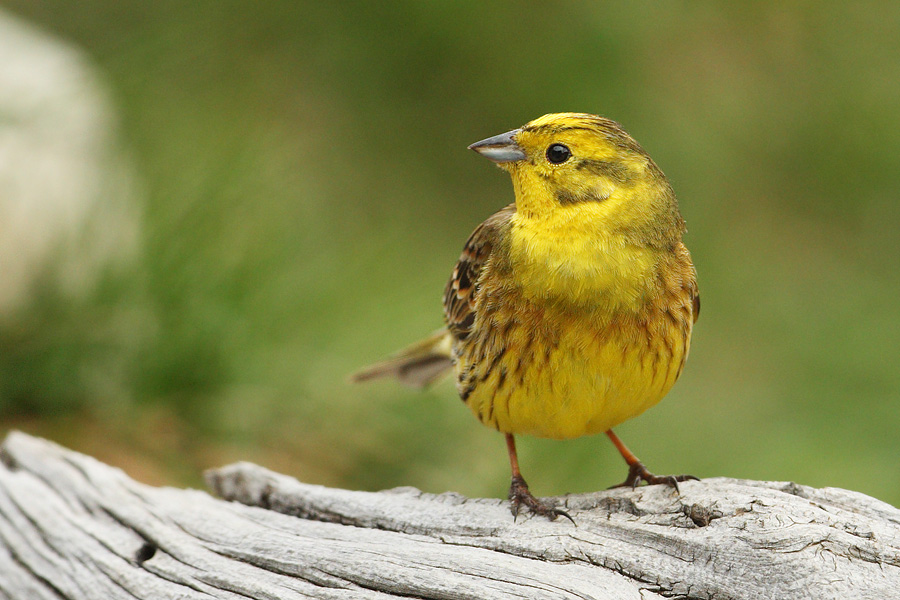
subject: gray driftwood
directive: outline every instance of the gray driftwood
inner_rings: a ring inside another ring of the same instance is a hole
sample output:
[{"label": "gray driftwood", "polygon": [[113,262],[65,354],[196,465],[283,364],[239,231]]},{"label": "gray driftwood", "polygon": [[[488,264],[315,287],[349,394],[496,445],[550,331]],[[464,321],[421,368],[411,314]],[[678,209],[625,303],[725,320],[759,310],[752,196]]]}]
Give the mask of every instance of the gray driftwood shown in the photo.
[{"label": "gray driftwood", "polygon": [[506,502],[496,499],[469,499],[456,494],[431,495],[409,488],[370,493],[315,487],[245,462],[209,472],[207,480],[224,501],[201,491],[151,487],[134,482],[119,470],[42,440],[13,432],[3,444],[0,472],[0,597],[20,599],[210,598],[271,599],[277,598],[382,599],[400,597],[450,599],[539,598],[657,599],[664,598],[817,599],[900,598],[900,510],[861,494],[837,489],[815,489],[794,484],[717,479],[682,483],[680,495],[662,486],[615,490],[560,498],[577,523],[525,517],[514,523]]}]

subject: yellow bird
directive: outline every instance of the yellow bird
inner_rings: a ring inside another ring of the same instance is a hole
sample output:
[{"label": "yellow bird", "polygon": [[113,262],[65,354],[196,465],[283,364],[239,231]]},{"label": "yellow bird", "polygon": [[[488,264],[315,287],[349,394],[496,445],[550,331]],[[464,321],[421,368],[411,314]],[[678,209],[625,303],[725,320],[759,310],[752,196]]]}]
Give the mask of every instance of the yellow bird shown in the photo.
[{"label": "yellow bird", "polygon": [[566,439],[605,432],[630,466],[624,485],[677,483],[693,476],[653,476],[611,429],[658,403],[678,379],[688,355],[692,330],[700,308],[695,269],[682,239],[685,228],[674,193],[665,175],[636,141],[614,121],[585,113],[548,114],[521,127],[469,146],[511,174],[516,201],[488,218],[469,237],[444,293],[445,328],[387,360],[354,374],[355,381],[390,375],[410,384],[427,385],[452,368],[460,397],[482,423],[505,434],[512,471],[510,494],[514,515],[523,507],[552,519],[567,513],[533,497],[518,467],[514,435],[527,434],[545,438]]}]

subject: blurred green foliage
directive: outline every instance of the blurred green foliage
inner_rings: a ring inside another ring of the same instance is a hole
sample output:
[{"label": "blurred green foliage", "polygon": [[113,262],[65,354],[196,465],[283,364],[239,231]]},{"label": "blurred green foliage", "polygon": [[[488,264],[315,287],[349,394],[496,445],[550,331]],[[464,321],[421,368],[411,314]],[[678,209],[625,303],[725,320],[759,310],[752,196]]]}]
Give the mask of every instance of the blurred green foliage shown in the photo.
[{"label": "blurred green foliage", "polygon": [[[350,388],[345,374],[431,332],[441,324],[440,294],[464,240],[475,225],[513,198],[509,180],[464,146],[550,111],[587,111],[618,119],[644,146],[673,181],[690,230],[687,239],[699,271],[704,306],[686,373],[665,402],[618,431],[654,471],[786,480],[856,489],[900,505],[900,367],[900,274],[900,197],[900,3],[665,2],[383,2],[239,1],[2,0],[2,5],[86,49],[112,86],[122,130],[144,188],[142,256],[128,269],[112,272],[92,296],[73,304],[47,283],[33,304],[0,325],[0,423],[45,435],[118,464],[151,482],[196,483],[200,469],[230,460],[254,460],[312,482],[372,489],[401,485],[501,496],[509,482],[502,437],[475,423],[447,382],[423,393],[386,383]],[[624,465],[604,438],[567,441],[521,440],[523,472],[539,495],[600,489],[624,478]]]}]

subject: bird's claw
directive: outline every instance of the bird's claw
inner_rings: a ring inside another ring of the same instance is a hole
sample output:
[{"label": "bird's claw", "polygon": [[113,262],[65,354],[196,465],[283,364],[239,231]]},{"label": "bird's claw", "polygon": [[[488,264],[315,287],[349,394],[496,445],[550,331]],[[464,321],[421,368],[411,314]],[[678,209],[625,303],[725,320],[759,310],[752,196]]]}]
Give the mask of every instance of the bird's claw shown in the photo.
[{"label": "bird's claw", "polygon": [[521,507],[524,506],[533,514],[546,517],[551,521],[560,516],[565,517],[577,526],[573,518],[565,511],[542,502],[533,496],[523,478],[521,476],[512,478],[509,494],[509,498],[511,502],[511,511],[515,520],[518,516]]},{"label": "bird's claw", "polygon": [[696,477],[691,475],[671,475],[659,476],[649,472],[643,464],[639,461],[629,466],[629,472],[624,482],[609,488],[627,487],[636,488],[642,481],[650,485],[662,484],[671,486],[679,493],[681,492],[677,483],[690,480],[700,480]]}]

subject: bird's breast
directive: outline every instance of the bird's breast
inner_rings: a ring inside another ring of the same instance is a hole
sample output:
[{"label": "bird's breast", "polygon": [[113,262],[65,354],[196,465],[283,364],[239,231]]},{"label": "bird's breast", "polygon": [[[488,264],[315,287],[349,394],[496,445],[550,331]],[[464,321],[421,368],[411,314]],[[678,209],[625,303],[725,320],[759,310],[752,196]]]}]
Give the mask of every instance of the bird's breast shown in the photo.
[{"label": "bird's breast", "polygon": [[508,255],[501,258],[508,263],[507,284],[517,288],[524,297],[538,303],[544,302],[571,305],[581,310],[614,312],[639,310],[652,290],[657,260],[656,251],[630,243],[624,236],[598,228],[590,221],[572,221],[562,217],[558,222],[523,218],[514,219],[511,226]]},{"label": "bird's breast", "polygon": [[691,325],[689,313],[674,313],[674,317],[666,316],[665,311],[650,306],[642,313],[623,313],[612,318],[604,313],[574,311],[537,305],[524,298],[517,301],[507,297],[505,301],[508,310],[487,311],[488,324],[479,335],[460,348],[457,364],[459,390],[468,406],[483,423],[505,432],[563,439],[602,432],[642,412],[659,401],[676,381],[688,351]]}]

